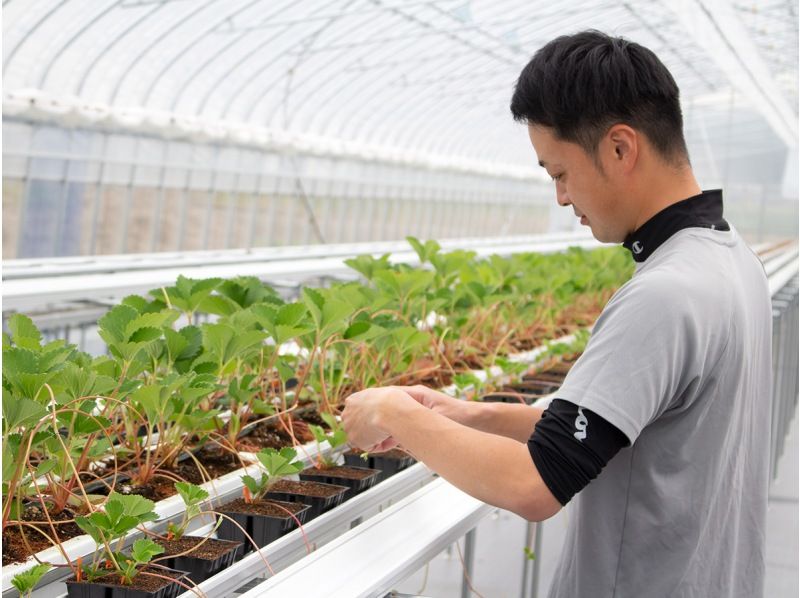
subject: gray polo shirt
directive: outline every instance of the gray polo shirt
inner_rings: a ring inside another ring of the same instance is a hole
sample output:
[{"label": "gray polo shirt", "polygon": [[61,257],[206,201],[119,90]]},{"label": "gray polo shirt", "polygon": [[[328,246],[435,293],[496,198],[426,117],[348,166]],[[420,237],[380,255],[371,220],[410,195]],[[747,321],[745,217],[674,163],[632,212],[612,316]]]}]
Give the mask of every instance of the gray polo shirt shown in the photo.
[{"label": "gray polo shirt", "polygon": [[598,319],[585,352],[571,370],[557,396],[591,410],[619,428],[631,441],[569,505],[567,537],[549,596],[553,598],[756,597],[763,595],[765,514],[767,502],[771,368],[771,306],[765,273],[761,264],[732,227],[729,232],[689,227],[674,234],[637,268],[633,277],[613,296]]}]

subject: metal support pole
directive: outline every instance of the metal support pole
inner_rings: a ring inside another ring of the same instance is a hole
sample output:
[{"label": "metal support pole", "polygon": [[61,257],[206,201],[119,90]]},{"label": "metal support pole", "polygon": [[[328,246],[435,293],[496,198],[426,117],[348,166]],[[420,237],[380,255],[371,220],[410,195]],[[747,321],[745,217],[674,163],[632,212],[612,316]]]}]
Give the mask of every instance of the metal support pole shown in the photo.
[{"label": "metal support pole", "polygon": [[533,568],[531,579],[531,585],[530,598],[537,598],[538,592],[540,569],[540,562],[542,546],[543,526],[542,522],[535,523],[534,555]]},{"label": "metal support pole", "polygon": [[[530,573],[531,575],[532,563],[525,553],[523,557],[522,582],[521,583],[520,598],[527,598],[528,594]],[[527,548],[530,546],[534,536],[534,523],[529,521],[526,522],[523,546]]]},{"label": "metal support pole", "polygon": [[469,598],[471,592],[469,582],[471,582],[473,578],[476,528],[472,528],[465,536],[464,563],[464,569],[465,575],[462,583],[461,598]]}]

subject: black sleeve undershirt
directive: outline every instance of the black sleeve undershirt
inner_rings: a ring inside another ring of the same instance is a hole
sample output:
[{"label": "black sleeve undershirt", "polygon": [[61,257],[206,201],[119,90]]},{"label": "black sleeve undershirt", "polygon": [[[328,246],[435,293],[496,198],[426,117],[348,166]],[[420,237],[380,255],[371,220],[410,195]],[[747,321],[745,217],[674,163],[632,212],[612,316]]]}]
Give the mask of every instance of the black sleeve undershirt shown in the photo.
[{"label": "black sleeve undershirt", "polygon": [[561,399],[553,399],[537,424],[527,444],[534,463],[544,482],[562,506],[567,504],[571,498],[599,474],[602,469],[621,448],[630,445],[627,437],[617,428],[593,412]]}]

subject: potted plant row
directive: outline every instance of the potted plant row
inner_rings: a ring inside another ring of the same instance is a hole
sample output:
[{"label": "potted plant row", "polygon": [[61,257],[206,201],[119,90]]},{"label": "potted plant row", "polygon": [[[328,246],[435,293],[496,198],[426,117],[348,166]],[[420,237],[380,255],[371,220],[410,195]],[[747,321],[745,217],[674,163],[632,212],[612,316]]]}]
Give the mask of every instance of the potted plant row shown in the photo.
[{"label": "potted plant row", "polygon": [[[317,289],[304,288],[296,301],[283,301],[272,288],[254,278],[192,280],[180,276],[175,286],[156,289],[148,297],[130,296],[114,307],[97,323],[109,355],[91,356],[62,341],[45,342],[30,319],[18,313],[10,319],[3,342],[3,531],[30,545],[34,538],[60,547],[67,531],[88,533],[80,524],[125,493],[158,499],[175,492],[175,481],[201,483],[248,465],[242,454],[256,452],[265,467],[262,448],[298,450],[313,439],[339,447],[345,441],[335,418],[347,394],[374,385],[424,383],[441,386],[476,368],[501,364],[506,356],[589,324],[607,298],[630,275],[630,266],[616,251],[574,251],[546,256],[535,254],[479,259],[468,251],[441,252],[437,242],[408,239],[420,257],[420,268],[390,264],[387,257],[361,256],[349,262],[366,280]],[[267,476],[243,481],[251,500],[261,500],[304,484],[267,471]],[[296,473],[302,477],[349,488],[342,496],[375,482],[375,478],[334,477],[331,465],[318,460],[313,467]],[[385,472],[408,465],[408,456],[398,454],[393,462],[374,454],[359,463],[352,454],[349,465],[374,465]],[[333,493],[302,513],[317,514],[340,499]],[[143,559],[154,548],[141,543],[131,558]],[[301,522],[300,510],[288,517],[284,530]],[[199,313],[210,314],[213,321],[198,324]],[[298,467],[291,459],[284,467]]]}]

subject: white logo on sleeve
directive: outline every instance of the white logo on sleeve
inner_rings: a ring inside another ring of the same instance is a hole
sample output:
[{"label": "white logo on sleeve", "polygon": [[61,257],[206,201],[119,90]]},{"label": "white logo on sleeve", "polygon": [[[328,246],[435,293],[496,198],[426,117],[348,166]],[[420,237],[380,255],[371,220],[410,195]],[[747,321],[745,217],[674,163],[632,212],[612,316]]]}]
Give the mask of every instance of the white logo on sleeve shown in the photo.
[{"label": "white logo on sleeve", "polygon": [[632,249],[635,254],[641,254],[643,250],[644,249],[642,245],[639,241],[635,241],[632,245]]},{"label": "white logo on sleeve", "polygon": [[574,437],[581,442],[586,438],[587,434],[586,430],[588,425],[588,420],[584,414],[581,408],[578,408],[578,415],[575,421],[575,428],[578,430],[574,433]]}]

